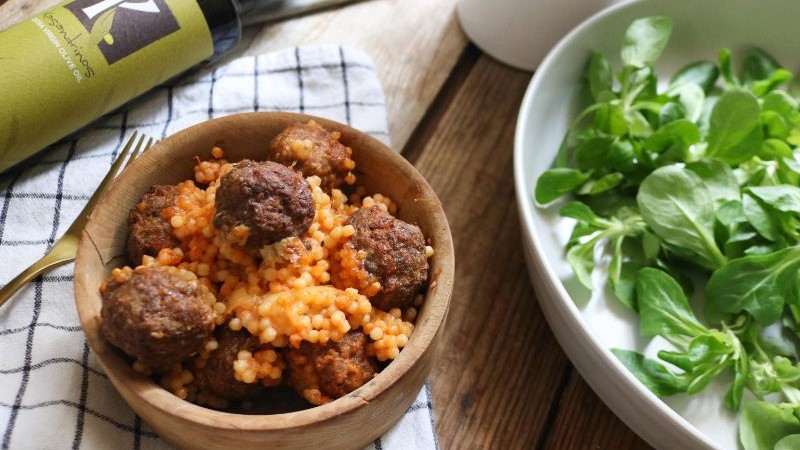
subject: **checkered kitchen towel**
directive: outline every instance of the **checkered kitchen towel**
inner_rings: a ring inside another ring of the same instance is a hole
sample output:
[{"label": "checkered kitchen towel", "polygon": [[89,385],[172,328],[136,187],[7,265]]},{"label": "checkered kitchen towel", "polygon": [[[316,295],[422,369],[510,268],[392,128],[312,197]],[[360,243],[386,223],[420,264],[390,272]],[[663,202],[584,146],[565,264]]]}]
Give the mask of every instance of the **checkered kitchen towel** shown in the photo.
[{"label": "checkered kitchen towel", "polygon": [[[78,136],[50,147],[35,164],[19,172],[0,175],[0,283],[5,284],[17,273],[43,255],[70,224],[87,201],[134,130],[161,138],[201,121],[233,113],[264,110],[303,112],[345,122],[388,143],[384,95],[369,57],[353,49],[327,46],[295,48],[254,57],[244,57],[199,72],[154,90],[119,113],[109,115]],[[86,343],[74,306],[71,263],[34,280],[0,310],[0,449],[103,448],[168,448],[117,394]],[[400,422],[369,448],[377,449],[436,448],[430,393],[427,384]]]}]

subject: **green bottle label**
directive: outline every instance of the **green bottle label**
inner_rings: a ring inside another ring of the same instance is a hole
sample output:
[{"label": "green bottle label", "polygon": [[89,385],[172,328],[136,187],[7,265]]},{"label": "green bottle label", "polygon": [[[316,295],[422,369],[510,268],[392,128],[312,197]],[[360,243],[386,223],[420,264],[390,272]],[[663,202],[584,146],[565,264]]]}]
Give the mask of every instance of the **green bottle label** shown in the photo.
[{"label": "green bottle label", "polygon": [[209,57],[213,54],[213,41],[202,11],[194,0],[76,0],[61,5],[16,25],[0,34],[0,172],[8,168],[75,130]]}]

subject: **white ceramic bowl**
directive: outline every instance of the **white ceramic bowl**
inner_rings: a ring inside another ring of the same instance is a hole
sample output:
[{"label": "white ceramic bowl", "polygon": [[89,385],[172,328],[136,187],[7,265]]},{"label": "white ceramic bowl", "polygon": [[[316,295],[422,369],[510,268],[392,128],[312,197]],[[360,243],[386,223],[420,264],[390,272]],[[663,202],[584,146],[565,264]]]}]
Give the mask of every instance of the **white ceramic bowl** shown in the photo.
[{"label": "white ceramic bowl", "polygon": [[[578,370],[603,401],[630,427],[653,446],[665,449],[737,448],[736,416],[725,409],[721,402],[727,386],[721,382],[713,384],[705,391],[693,397],[677,396],[661,400],[639,383],[608,350],[615,347],[641,351],[651,356],[666,344],[662,340],[650,341],[639,338],[638,318],[619,304],[611,295],[602,291],[591,293],[576,281],[564,256],[564,246],[572,225],[558,216],[558,207],[537,208],[532,201],[536,180],[552,163],[564,133],[577,112],[576,102],[579,83],[591,50],[603,51],[617,71],[620,67],[619,54],[625,30],[634,19],[651,15],[667,15],[673,20],[672,38],[656,67],[661,79],[667,78],[683,65],[701,59],[716,61],[720,48],[731,48],[737,68],[743,53],[754,46],[764,49],[791,71],[800,69],[800,35],[797,31],[797,19],[800,15],[800,2],[781,0],[639,0],[615,5],[593,16],[574,29],[553,48],[535,74],[523,100],[518,119],[515,142],[515,185],[529,270],[540,304],[555,335]],[[602,282],[595,272],[595,285]]]}]

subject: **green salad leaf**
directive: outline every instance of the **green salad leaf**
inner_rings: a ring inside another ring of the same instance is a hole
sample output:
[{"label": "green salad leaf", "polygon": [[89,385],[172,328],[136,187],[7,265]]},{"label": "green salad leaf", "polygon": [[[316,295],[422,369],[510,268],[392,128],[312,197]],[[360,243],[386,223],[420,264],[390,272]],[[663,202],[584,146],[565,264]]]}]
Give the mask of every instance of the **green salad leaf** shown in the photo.
[{"label": "green salad leaf", "polygon": [[641,183],[636,199],[644,221],[663,241],[673,247],[681,249],[682,253],[704,267],[712,269],[722,266],[727,260],[716,244],[713,234],[714,212],[713,202],[710,190],[695,173],[683,167],[672,165],[656,169]]},{"label": "green salad leaf", "polygon": [[[800,422],[792,409],[762,401],[753,401],[745,404],[742,410],[739,426],[739,438],[745,450],[778,449],[777,445],[784,439],[794,435],[800,434]],[[789,440],[781,444],[783,446],[787,445],[793,441]]]},{"label": "green salad leaf", "polygon": [[573,169],[565,168],[553,168],[545,172],[540,178],[536,188],[535,197],[536,201],[541,204],[545,204],[553,201],[562,196],[571,192],[580,186],[589,179],[589,175]]},{"label": "green salad leaf", "polygon": [[621,361],[626,368],[650,390],[657,395],[662,396],[669,396],[686,391],[686,383],[684,379],[668,370],[664,365],[656,361],[651,360],[636,352],[619,349],[612,349],[612,353]]},{"label": "green salad leaf", "polygon": [[705,332],[705,327],[697,320],[681,287],[674,279],[661,270],[652,268],[643,268],[639,271],[636,283],[636,288],[640,319],[640,333],[646,337],[662,335],[675,339],[675,337],[690,337],[697,336]]},{"label": "green salad leaf", "polygon": [[[599,288],[593,281],[604,280],[620,303],[638,314],[642,338],[663,337],[669,344],[651,358],[632,350],[612,349],[613,354],[643,385],[659,396],[700,393],[714,379],[727,384],[727,392],[720,401],[729,410],[740,411],[739,440],[745,450],[800,448],[800,189],[800,100],[786,87],[793,75],[763,49],[753,48],[739,55],[724,47],[708,60],[690,61],[662,84],[654,67],[667,45],[672,29],[669,17],[657,16],[633,20],[621,41],[620,67],[614,67],[606,55],[595,51],[588,55],[581,91],[585,104],[562,141],[552,168],[538,176],[534,198],[541,208],[558,201],[561,215],[576,223],[564,250],[577,280],[589,289]],[[592,277],[597,267],[605,269],[607,277]]]},{"label": "green salad leaf", "polygon": [[708,135],[707,155],[731,164],[741,163],[756,154],[757,146],[736,146],[746,139],[759,124],[760,107],[756,98],[752,93],[743,89],[734,89],[725,92],[716,103],[711,114]]},{"label": "green salad leaf", "polygon": [[689,84],[695,84],[702,88],[703,92],[707,94],[711,92],[720,74],[719,68],[713,63],[708,61],[697,61],[697,62],[689,64],[681,69],[672,76],[670,83],[671,88],[678,86]]},{"label": "green salad leaf", "polygon": [[759,324],[766,325],[776,322],[784,310],[784,301],[797,302],[797,279],[800,268],[800,245],[768,254],[747,256],[730,261],[712,274],[705,289],[705,316],[711,323],[719,322],[729,315],[747,311]]},{"label": "green salad leaf", "polygon": [[649,17],[636,20],[632,23],[626,32],[621,53],[623,62],[627,65],[637,67],[643,67],[653,64],[660,56],[667,44],[671,31],[671,19],[663,16],[658,16],[654,17]]},{"label": "green salad leaf", "polygon": [[774,450],[795,450],[800,448],[800,434],[794,434],[785,436],[778,441],[775,445]]}]

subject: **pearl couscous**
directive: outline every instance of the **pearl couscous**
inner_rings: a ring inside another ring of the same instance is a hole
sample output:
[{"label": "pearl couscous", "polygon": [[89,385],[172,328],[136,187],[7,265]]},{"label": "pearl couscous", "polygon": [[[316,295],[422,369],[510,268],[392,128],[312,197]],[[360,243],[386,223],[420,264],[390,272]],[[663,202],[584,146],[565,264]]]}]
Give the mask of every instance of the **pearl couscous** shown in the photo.
[{"label": "pearl couscous", "polygon": [[[153,219],[166,228],[177,243],[144,256],[131,267],[115,269],[110,280],[100,287],[105,299],[109,291],[125,285],[134,275],[148,269],[167,270],[196,284],[210,313],[210,325],[199,328],[206,336],[191,355],[167,365],[154,367],[141,357],[134,362],[134,369],[156,378],[163,387],[181,398],[216,408],[225,408],[230,401],[282,383],[288,384],[313,405],[329,402],[366,382],[389,361],[397,357],[412,335],[415,319],[424,299],[424,285],[427,281],[427,261],[434,249],[422,241],[418,228],[393,218],[399,207],[389,198],[378,194],[368,195],[362,187],[351,186],[356,182],[349,148],[336,150],[346,156],[340,187],[349,191],[348,196],[328,174],[324,183],[320,176],[303,173],[297,184],[310,192],[310,224],[302,231],[255,249],[247,244],[258,230],[257,218],[245,218],[221,231],[217,195],[226,175],[244,166],[227,161],[223,148],[213,147],[208,160],[195,159],[194,180],[180,181]],[[315,145],[306,138],[293,145],[291,135],[275,138],[287,148],[307,152]],[[368,212],[378,219],[370,221],[370,237],[354,216]],[[335,371],[349,373],[350,379],[333,381]],[[390,250],[395,259],[376,254],[381,248]],[[324,145],[338,145],[338,134],[328,138]],[[422,261],[412,270],[406,270],[405,261]],[[227,373],[216,375],[206,374],[212,367]],[[317,124],[305,124],[318,134]],[[417,273],[411,282],[405,272]],[[378,244],[365,244],[365,236]],[[146,330],[153,337],[152,325],[147,325]],[[377,299],[390,294],[388,302]]]}]

